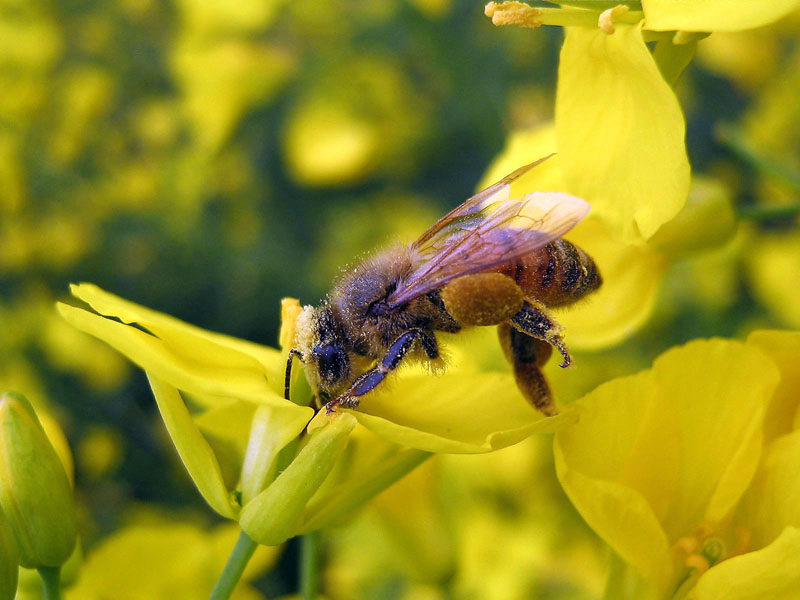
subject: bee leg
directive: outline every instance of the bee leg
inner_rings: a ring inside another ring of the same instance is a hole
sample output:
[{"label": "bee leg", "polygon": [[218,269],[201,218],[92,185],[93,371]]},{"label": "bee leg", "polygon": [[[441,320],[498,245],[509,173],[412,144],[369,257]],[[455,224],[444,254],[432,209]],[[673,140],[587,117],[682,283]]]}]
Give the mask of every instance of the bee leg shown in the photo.
[{"label": "bee leg", "polygon": [[360,403],[360,397],[372,390],[385,379],[388,373],[396,369],[402,360],[408,353],[417,339],[419,339],[423,349],[430,360],[438,358],[439,354],[436,339],[430,334],[420,329],[411,329],[398,337],[392,344],[384,357],[380,360],[376,366],[357,377],[346,392],[325,405],[327,412],[333,412],[336,406],[341,406],[345,408],[355,408]]},{"label": "bee leg", "polygon": [[541,369],[546,363],[552,353],[552,346],[547,342],[530,336],[514,328],[508,322],[498,326],[498,332],[501,344],[508,360],[512,364],[516,382],[518,387],[528,402],[545,415],[552,416],[558,412],[555,406],[550,388]]},{"label": "bee leg", "polygon": [[573,362],[564,341],[559,334],[562,329],[555,319],[547,314],[543,305],[533,301],[527,300],[520,311],[510,318],[510,325],[515,329],[537,339],[542,340],[555,347],[561,353],[563,360],[559,366],[566,368]]},{"label": "bee leg", "polygon": [[291,375],[293,362],[293,358],[296,356],[301,362],[304,361],[303,353],[296,349],[291,349],[288,354],[286,370],[285,369],[284,392],[284,396],[287,401],[290,400]]}]

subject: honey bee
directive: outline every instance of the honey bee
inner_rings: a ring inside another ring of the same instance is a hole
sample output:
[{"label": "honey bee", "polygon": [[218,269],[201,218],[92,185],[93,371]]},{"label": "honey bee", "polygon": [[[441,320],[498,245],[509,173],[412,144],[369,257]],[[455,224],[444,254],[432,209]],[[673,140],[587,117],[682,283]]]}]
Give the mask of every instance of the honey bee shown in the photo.
[{"label": "honey bee", "polygon": [[410,245],[393,247],[376,253],[344,272],[320,307],[305,306],[297,321],[296,347],[289,352],[286,373],[286,396],[288,400],[291,369],[294,356],[305,362],[307,379],[319,400],[330,413],[339,407],[353,408],[405,360],[423,360],[437,368],[442,363],[436,332],[456,333],[469,326],[498,325],[500,341],[522,395],[536,408],[548,416],[557,413],[550,388],[541,370],[555,347],[563,358],[561,366],[568,367],[572,360],[561,335],[562,329],[547,309],[573,303],[599,287],[602,279],[592,258],[577,246],[560,238],[586,215],[590,206],[583,200],[566,194],[536,192],[519,199],[510,199],[510,183],[548,157],[522,167],[472,197],[438,221]]}]

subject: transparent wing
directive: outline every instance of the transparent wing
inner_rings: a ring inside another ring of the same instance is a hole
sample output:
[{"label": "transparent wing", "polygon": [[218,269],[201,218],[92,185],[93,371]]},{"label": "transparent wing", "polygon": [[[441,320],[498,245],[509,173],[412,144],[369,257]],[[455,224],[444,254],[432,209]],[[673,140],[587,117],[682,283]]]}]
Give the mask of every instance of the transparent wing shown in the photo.
[{"label": "transparent wing", "polygon": [[499,181],[474,195],[459,206],[440,219],[416,240],[413,245],[419,248],[443,230],[455,225],[464,220],[468,220],[471,215],[478,216],[474,213],[482,212],[489,205],[509,198],[510,183],[517,179],[530,170],[555,155],[551,154],[528,164],[520,167]]},{"label": "transparent wing", "polygon": [[552,192],[537,192],[515,200],[508,200],[508,184],[510,177],[516,178],[533,165],[529,165],[517,171],[466,202],[439,221],[412,245],[419,258],[415,267],[398,285],[387,301],[390,306],[398,306],[440,287],[457,277],[486,270],[518,259],[560,237],[575,226],[589,212],[589,205],[581,199],[567,194]]}]

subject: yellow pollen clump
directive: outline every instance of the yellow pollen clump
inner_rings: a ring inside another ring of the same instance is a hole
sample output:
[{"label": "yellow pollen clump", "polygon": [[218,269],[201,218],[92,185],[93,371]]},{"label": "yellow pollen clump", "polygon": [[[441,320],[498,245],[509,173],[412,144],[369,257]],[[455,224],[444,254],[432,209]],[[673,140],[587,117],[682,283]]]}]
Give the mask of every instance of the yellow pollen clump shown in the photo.
[{"label": "yellow pollen clump", "polygon": [[514,25],[531,28],[535,28],[540,27],[543,23],[539,16],[542,14],[541,9],[529,6],[524,3],[513,1],[499,3],[489,2],[485,8],[485,15],[491,18],[493,24],[497,26],[510,25]]},{"label": "yellow pollen clump", "polygon": [[701,573],[706,571],[711,567],[707,558],[700,554],[690,554],[683,563],[688,567],[694,569]]},{"label": "yellow pollen clump", "polygon": [[463,325],[473,325],[482,326],[499,324],[507,320],[522,308],[524,301],[523,292],[512,279],[499,273],[478,273],[461,277],[447,284],[442,291],[441,296],[447,310],[454,319]]}]

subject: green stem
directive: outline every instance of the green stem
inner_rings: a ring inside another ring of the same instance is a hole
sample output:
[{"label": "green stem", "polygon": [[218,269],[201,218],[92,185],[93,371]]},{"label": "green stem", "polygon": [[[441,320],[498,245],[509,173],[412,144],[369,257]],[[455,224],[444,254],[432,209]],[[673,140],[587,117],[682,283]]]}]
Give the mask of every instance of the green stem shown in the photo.
[{"label": "green stem", "polygon": [[[576,9],[569,7],[563,8],[542,8],[537,18],[544,25],[569,26],[580,26],[594,28],[598,26],[599,11],[580,9]],[[634,24],[643,19],[643,13],[638,11],[630,11],[613,20],[618,23]]]},{"label": "green stem", "polygon": [[42,580],[43,588],[44,600],[61,600],[60,581],[60,567],[41,567],[37,570]]},{"label": "green stem", "polygon": [[777,161],[765,155],[754,150],[741,134],[731,127],[723,126],[717,130],[717,137],[721,143],[731,150],[739,158],[757,170],[781,180],[796,190],[800,192],[800,173]]},{"label": "green stem", "polygon": [[300,596],[301,600],[316,600],[319,591],[320,551],[320,531],[316,531],[301,536],[300,577]]},{"label": "green stem", "polygon": [[555,4],[569,7],[603,11],[610,8],[620,5],[624,5],[629,7],[629,9],[642,12],[642,5],[640,0],[544,0],[535,2],[525,2],[532,6],[545,6],[548,4]]},{"label": "green stem", "polygon": [[228,600],[240,579],[243,572],[248,562],[259,545],[242,531],[230,556],[210,596],[210,600]]}]

